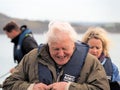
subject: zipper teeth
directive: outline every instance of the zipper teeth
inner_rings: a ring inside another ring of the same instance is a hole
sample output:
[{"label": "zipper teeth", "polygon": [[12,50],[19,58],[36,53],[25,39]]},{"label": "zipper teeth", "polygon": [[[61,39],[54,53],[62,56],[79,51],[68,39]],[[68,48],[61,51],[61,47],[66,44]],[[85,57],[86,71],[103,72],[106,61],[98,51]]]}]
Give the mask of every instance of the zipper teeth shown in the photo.
[{"label": "zipper teeth", "polygon": [[59,82],[61,75],[62,77],[63,71],[63,69],[59,74],[57,78],[57,81],[55,82]]}]

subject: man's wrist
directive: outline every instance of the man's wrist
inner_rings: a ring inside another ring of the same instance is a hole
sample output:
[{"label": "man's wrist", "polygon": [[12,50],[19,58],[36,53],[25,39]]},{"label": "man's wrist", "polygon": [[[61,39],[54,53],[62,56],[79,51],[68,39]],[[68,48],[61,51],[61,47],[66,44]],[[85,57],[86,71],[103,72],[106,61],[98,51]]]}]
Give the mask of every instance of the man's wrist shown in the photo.
[{"label": "man's wrist", "polygon": [[31,83],[27,90],[33,90],[33,88],[35,84],[34,82],[32,85]]},{"label": "man's wrist", "polygon": [[69,87],[72,82],[68,82],[65,88],[65,90],[69,90]]}]

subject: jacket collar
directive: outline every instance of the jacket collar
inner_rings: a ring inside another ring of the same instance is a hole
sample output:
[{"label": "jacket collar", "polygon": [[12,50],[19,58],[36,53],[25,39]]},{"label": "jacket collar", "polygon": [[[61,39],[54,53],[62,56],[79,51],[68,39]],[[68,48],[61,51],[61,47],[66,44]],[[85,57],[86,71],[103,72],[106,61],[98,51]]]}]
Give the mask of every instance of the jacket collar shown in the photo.
[{"label": "jacket collar", "polygon": [[20,34],[19,35],[12,39],[11,42],[15,44],[16,45],[17,45],[19,40]]},{"label": "jacket collar", "polygon": [[55,65],[55,63],[51,56],[50,56],[48,44],[41,44],[43,45],[39,47],[38,50],[38,59],[39,57],[43,59],[39,61],[41,62],[41,61],[47,64]]}]

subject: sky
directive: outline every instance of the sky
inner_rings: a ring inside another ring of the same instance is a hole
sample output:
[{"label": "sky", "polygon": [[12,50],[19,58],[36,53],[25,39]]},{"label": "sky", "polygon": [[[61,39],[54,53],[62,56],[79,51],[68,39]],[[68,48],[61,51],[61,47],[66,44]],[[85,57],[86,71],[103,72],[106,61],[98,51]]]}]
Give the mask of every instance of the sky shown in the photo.
[{"label": "sky", "polygon": [[79,22],[120,22],[120,0],[0,0],[0,13],[2,13],[6,15],[11,17],[23,19],[36,20],[58,20],[62,21]]}]

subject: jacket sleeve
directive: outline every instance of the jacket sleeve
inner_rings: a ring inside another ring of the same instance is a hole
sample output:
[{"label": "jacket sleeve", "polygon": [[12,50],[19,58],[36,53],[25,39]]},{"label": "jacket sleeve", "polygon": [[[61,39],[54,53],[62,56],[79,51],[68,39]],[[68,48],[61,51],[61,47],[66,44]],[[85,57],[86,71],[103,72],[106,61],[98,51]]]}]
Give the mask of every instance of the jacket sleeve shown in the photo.
[{"label": "jacket sleeve", "polygon": [[33,49],[31,52],[24,56],[22,60],[19,64],[17,68],[16,66],[16,69],[14,73],[12,74],[7,78],[5,80],[3,83],[3,90],[27,90],[27,89],[30,85],[31,84],[35,82],[30,82],[30,78],[29,80],[30,75],[33,76],[35,76],[33,72],[31,74],[28,69],[34,68],[32,67],[34,66],[30,67],[27,65],[30,64],[32,60],[30,60],[30,57],[34,57],[32,59],[35,57],[30,54],[33,50],[34,51]]},{"label": "jacket sleeve", "polygon": [[120,76],[119,71],[117,67],[113,62],[112,64],[113,68],[113,72],[112,81],[119,81],[120,83]]},{"label": "jacket sleeve", "polygon": [[24,56],[26,54],[33,49],[38,47],[38,45],[35,39],[31,36],[28,36],[24,38],[22,45],[22,50]]},{"label": "jacket sleeve", "polygon": [[103,67],[98,60],[94,58],[90,59],[92,57],[87,57],[87,58],[84,65],[83,64],[83,68],[82,70],[79,78],[77,83],[72,82],[69,87],[69,90],[110,90],[109,83],[107,78]]}]

